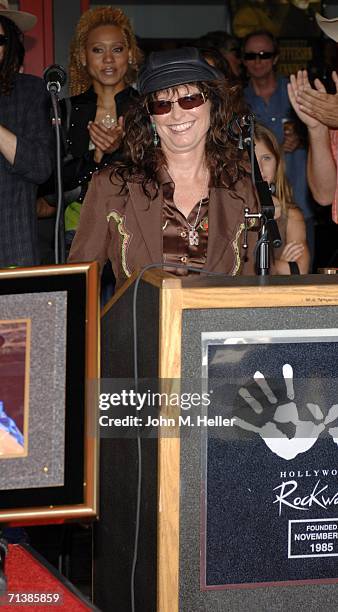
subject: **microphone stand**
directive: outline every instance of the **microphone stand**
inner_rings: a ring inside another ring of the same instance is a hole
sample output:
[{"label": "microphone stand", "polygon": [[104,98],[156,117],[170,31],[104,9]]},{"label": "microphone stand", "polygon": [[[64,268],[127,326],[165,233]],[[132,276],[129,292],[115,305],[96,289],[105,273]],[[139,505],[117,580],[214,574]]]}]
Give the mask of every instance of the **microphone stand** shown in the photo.
[{"label": "microphone stand", "polygon": [[54,241],[55,264],[63,264],[66,260],[65,233],[64,220],[64,211],[65,207],[64,202],[63,184],[62,175],[61,144],[61,119],[58,95],[60,91],[61,87],[59,83],[52,83],[47,85],[47,88],[50,94],[53,112],[52,120],[52,124],[55,131],[56,157],[56,188],[57,198],[56,215]]},{"label": "microphone stand", "polygon": [[260,276],[265,276],[269,274],[270,266],[270,247],[277,248],[281,246],[282,242],[277,224],[274,218],[275,213],[275,209],[268,183],[263,180],[255,152],[254,147],[254,116],[251,115],[247,132],[243,138],[241,133],[241,143],[247,147],[251,161],[252,177],[252,181],[257,193],[261,209],[260,213],[250,213],[249,209],[245,208],[245,220],[255,218],[261,219],[261,226],[256,247],[256,273]]}]

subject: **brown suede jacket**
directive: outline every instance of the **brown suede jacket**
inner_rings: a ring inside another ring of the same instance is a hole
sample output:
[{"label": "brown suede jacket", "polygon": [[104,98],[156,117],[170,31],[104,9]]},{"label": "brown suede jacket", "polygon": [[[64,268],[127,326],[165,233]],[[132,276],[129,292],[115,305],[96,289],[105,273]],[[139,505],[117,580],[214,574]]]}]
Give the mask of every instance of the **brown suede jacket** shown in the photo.
[{"label": "brown suede jacket", "polygon": [[[140,184],[136,182],[129,182],[121,194],[121,182],[115,175],[112,183],[110,177],[112,170],[107,168],[94,175],[82,207],[79,226],[70,251],[69,262],[86,262],[95,260],[100,263],[101,269],[108,258],[111,262],[118,289],[132,273],[149,264],[162,262],[162,210],[163,194],[162,190],[163,178],[159,182],[160,186],[153,200],[145,195]],[[258,236],[256,231],[248,231],[248,251],[243,250],[244,226],[244,208],[248,207],[252,213],[257,209],[256,202],[250,177],[241,178],[231,189],[211,187],[209,203],[207,261],[204,269],[229,275],[251,275],[255,274],[253,250]]]}]

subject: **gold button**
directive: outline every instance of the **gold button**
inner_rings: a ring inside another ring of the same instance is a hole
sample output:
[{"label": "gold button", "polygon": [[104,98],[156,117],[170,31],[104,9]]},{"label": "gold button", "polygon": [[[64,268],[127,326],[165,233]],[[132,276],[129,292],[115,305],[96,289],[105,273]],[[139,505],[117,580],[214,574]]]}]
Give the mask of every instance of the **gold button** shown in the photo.
[{"label": "gold button", "polygon": [[187,263],[187,258],[188,257],[184,256],[180,258],[182,263],[185,263],[183,264]]},{"label": "gold button", "polygon": [[182,238],[185,238],[187,235],[188,234],[184,231],[182,231],[180,235],[181,235]]}]

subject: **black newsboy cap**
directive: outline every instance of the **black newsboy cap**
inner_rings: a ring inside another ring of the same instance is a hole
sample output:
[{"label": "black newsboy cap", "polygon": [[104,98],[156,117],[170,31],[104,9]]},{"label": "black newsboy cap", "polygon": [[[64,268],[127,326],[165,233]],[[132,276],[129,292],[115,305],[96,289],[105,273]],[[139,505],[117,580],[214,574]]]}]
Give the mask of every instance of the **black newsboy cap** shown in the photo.
[{"label": "black newsboy cap", "polygon": [[150,53],[146,61],[141,68],[138,75],[138,89],[141,94],[147,94],[179,85],[197,81],[205,81],[218,80],[222,78],[222,74],[215,68],[208,64],[202,57],[197,48],[191,47],[185,47],[178,49],[168,50]]}]

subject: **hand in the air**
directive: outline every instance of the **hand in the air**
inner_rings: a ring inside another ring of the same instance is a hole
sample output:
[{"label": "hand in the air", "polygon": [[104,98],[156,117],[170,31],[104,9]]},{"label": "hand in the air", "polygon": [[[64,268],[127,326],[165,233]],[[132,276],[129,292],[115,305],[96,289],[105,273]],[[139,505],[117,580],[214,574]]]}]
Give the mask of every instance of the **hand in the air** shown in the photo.
[{"label": "hand in the air", "polygon": [[312,88],[308,79],[307,70],[299,70],[296,75],[292,74],[290,77],[290,82],[288,85],[288,93],[291,105],[301,121],[309,128],[314,128],[320,125],[320,121],[307,112],[304,111],[301,105],[300,100],[300,96],[302,92],[316,91],[312,89]]},{"label": "hand in the air", "polygon": [[306,87],[298,92],[297,97],[297,101],[300,111],[305,113],[326,126],[330,129],[338,129],[338,74],[334,71],[332,76],[336,89],[336,94],[331,94],[327,93],[324,85],[318,78],[314,80],[315,89]]},{"label": "hand in the air", "polygon": [[323,84],[319,79],[315,79],[314,84],[314,88],[310,86],[306,70],[298,70],[297,77],[291,75],[288,88],[290,101],[299,118],[309,127],[316,127],[316,123],[320,123],[331,129],[338,129],[338,76],[335,70],[332,73],[332,78],[336,87],[336,94],[328,94]]}]

